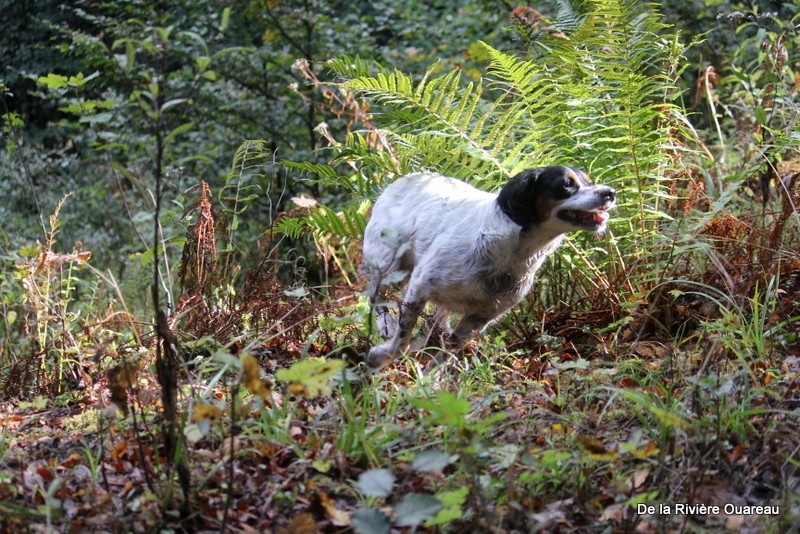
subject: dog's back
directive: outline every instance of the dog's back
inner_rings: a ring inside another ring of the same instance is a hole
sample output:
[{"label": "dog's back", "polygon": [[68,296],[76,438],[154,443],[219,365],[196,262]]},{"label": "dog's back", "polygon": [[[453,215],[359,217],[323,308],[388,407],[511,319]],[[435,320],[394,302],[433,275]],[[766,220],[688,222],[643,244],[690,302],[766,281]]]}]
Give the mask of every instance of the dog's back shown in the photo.
[{"label": "dog's back", "polygon": [[[402,270],[409,274],[434,241],[456,232],[470,231],[481,212],[490,210],[497,195],[479,190],[459,180],[432,173],[414,173],[398,179],[383,192],[374,205],[371,217],[364,236],[363,251],[368,274],[374,284],[385,285],[391,274]],[[389,280],[389,285],[399,280]]]}]

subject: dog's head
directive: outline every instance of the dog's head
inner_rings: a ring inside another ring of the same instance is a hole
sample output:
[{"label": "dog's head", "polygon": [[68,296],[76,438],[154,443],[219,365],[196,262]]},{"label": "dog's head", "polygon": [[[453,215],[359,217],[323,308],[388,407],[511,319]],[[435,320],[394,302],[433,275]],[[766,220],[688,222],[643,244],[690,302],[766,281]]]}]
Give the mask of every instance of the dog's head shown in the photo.
[{"label": "dog's head", "polygon": [[526,170],[513,177],[500,191],[497,201],[502,211],[512,220],[526,229],[540,227],[556,234],[579,230],[585,230],[603,234],[609,217],[608,210],[614,206],[616,191],[608,186],[593,185],[585,172],[577,168],[561,166],[548,167]]}]

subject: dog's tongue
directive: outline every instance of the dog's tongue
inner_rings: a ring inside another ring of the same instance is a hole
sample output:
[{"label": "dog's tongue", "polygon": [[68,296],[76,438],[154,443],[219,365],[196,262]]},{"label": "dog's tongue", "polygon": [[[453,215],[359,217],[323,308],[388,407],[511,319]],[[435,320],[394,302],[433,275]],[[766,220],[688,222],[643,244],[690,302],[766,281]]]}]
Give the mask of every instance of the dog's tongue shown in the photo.
[{"label": "dog's tongue", "polygon": [[608,219],[610,215],[607,211],[597,211],[593,212],[595,220],[600,222],[604,221]]}]

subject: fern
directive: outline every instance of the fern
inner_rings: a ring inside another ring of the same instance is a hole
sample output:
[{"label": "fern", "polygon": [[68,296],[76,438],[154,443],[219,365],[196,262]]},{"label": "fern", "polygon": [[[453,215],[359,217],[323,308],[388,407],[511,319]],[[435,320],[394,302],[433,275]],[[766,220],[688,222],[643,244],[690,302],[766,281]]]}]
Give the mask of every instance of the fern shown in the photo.
[{"label": "fern", "polygon": [[290,217],[280,217],[275,221],[274,228],[277,232],[281,233],[292,239],[301,239],[307,232],[309,227],[307,218],[303,217]]},{"label": "fern", "polygon": [[322,207],[310,213],[308,217],[307,223],[315,232],[354,239],[360,239],[363,235],[364,230],[366,226],[366,218],[364,213],[368,204],[363,203],[359,205],[350,205],[338,213],[327,207]]},{"label": "fern", "polygon": [[[387,129],[395,139],[398,159],[413,162],[415,168],[427,167],[450,172],[457,176],[469,179],[476,175],[491,176],[510,176],[516,166],[513,161],[505,159],[502,148],[513,141],[512,131],[518,114],[511,106],[506,106],[503,97],[492,103],[482,98],[483,83],[472,83],[462,86],[459,70],[440,76],[433,76],[437,67],[432,67],[420,82],[414,83],[410,77],[398,71],[382,70],[375,75],[350,79],[343,83],[346,88],[359,91],[383,105],[381,120],[387,123]],[[457,155],[461,162],[452,162],[452,155]],[[442,163],[455,163],[443,168]]]},{"label": "fern", "polygon": [[272,156],[267,142],[260,140],[249,140],[243,142],[236,151],[229,171],[225,178],[225,182],[218,194],[219,203],[225,216],[226,224],[224,230],[218,235],[225,241],[224,246],[220,247],[218,262],[219,279],[225,279],[230,268],[232,256],[235,249],[235,238],[240,222],[240,218],[249,208],[252,202],[258,198],[262,188],[258,185],[265,169],[270,164]]},{"label": "fern", "polygon": [[269,163],[271,154],[265,141],[257,140],[249,140],[242,143],[235,153],[231,167],[225,179],[225,183],[219,194],[219,200],[231,222],[229,228],[231,233],[237,229],[239,224],[239,218],[248,208],[250,202],[258,197],[259,186],[255,183],[257,178],[263,176],[263,171]]},{"label": "fern", "polygon": [[[652,4],[633,0],[559,1],[558,15],[547,31],[537,32],[523,57],[485,45],[489,57],[486,76],[478,82],[464,82],[458,70],[438,74],[439,65],[432,66],[419,81],[401,72],[350,58],[339,58],[328,63],[346,89],[358,91],[374,103],[375,121],[390,144],[399,167],[383,167],[384,176],[427,168],[464,179],[490,190],[523,168],[553,164],[567,164],[585,167],[596,181],[619,188],[619,205],[612,227],[615,238],[602,247],[562,247],[560,261],[585,264],[585,269],[570,269],[573,281],[559,286],[588,296],[599,288],[614,300],[610,280],[622,278],[631,292],[651,278],[645,273],[638,279],[630,276],[629,264],[656,245],[659,225],[667,218],[664,201],[670,194],[664,177],[673,164],[668,148],[681,127],[679,112],[669,102],[681,53]],[[362,146],[351,148],[344,158],[357,156],[366,161]],[[379,171],[382,162],[372,160]],[[608,279],[596,279],[607,272]]]},{"label": "fern", "polygon": [[302,216],[285,216],[278,219],[275,224],[275,230],[294,239],[298,239],[310,232],[322,237],[334,237],[352,239],[361,239],[367,222],[366,212],[370,205],[366,200],[356,204],[350,204],[338,212],[326,206],[321,206]]}]

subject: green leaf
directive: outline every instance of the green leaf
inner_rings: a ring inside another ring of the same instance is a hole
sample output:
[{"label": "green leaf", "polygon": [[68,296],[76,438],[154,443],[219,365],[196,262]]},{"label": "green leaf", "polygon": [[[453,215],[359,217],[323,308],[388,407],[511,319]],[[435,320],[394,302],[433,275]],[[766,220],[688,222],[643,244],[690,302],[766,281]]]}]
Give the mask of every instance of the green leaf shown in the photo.
[{"label": "green leaf", "polygon": [[174,27],[170,26],[168,27],[155,27],[154,29],[160,39],[162,43],[166,45],[169,41],[170,36]]},{"label": "green leaf", "polygon": [[394,508],[395,518],[394,525],[402,527],[410,527],[434,518],[443,507],[442,503],[434,497],[429,495],[416,493],[412,493],[404,496]]},{"label": "green leaf", "polygon": [[435,424],[442,424],[453,427],[465,426],[466,422],[466,416],[471,409],[468,401],[464,399],[459,398],[452,393],[441,390],[437,392],[436,399],[422,398],[411,399],[411,403],[414,407],[431,412],[431,421]]},{"label": "green leaf", "polygon": [[223,32],[227,29],[229,25],[231,12],[231,8],[226,6],[223,10],[221,19],[220,28]]},{"label": "green leaf", "polygon": [[132,41],[129,40],[125,42],[125,55],[126,59],[125,70],[126,72],[130,72],[132,70],[135,63],[136,51],[134,44]]},{"label": "green leaf", "polygon": [[100,75],[97,71],[88,76],[84,76],[83,73],[79,73],[73,76],[70,76],[66,84],[72,87],[80,87],[84,85],[93,79]]},{"label": "green leaf", "polygon": [[40,254],[42,250],[41,245],[37,244],[32,246],[24,245],[20,246],[19,255],[24,258],[31,258],[36,256]]},{"label": "green leaf", "polygon": [[79,119],[79,123],[87,123],[92,125],[106,123],[110,121],[113,117],[113,112],[103,112],[95,114],[84,116]]},{"label": "green leaf", "polygon": [[164,112],[176,106],[188,101],[188,99],[184,98],[180,98],[176,99],[173,99],[166,102],[161,106],[161,111]]},{"label": "green leaf", "polygon": [[455,520],[459,519],[463,516],[462,505],[465,503],[470,490],[469,486],[463,486],[455,490],[436,493],[435,497],[442,503],[443,507],[432,519],[426,521],[425,526],[429,527],[439,525],[443,525]]},{"label": "green leaf", "polygon": [[328,473],[333,466],[334,465],[332,461],[328,459],[319,458],[312,461],[311,466],[317,471],[321,473]]},{"label": "green leaf", "polygon": [[659,492],[657,489],[656,491],[646,492],[635,495],[626,501],[625,505],[631,508],[635,509],[638,504],[642,503],[646,503],[654,501],[658,498]]},{"label": "green leaf", "polygon": [[371,469],[360,474],[356,485],[360,492],[366,496],[375,497],[386,497],[391,494],[395,481],[395,477],[392,472],[386,469]]},{"label": "green leaf", "polygon": [[391,530],[391,525],[389,517],[381,511],[369,508],[361,507],[351,514],[352,524],[355,531],[359,534],[389,534]]},{"label": "green leaf", "polygon": [[179,126],[175,128],[165,137],[164,142],[164,146],[166,146],[176,138],[180,134],[190,130],[194,127],[195,123],[193,122],[189,122]]},{"label": "green leaf", "polygon": [[155,248],[151,248],[142,253],[141,258],[141,262],[142,266],[146,267],[152,264],[155,258],[156,253],[161,254],[163,246],[159,245],[157,251]]},{"label": "green leaf", "polygon": [[211,57],[207,56],[199,56],[195,58],[198,69],[201,73],[205,71],[208,67],[212,61]]},{"label": "green leaf", "polygon": [[452,491],[439,492],[434,496],[445,506],[460,506],[464,504],[470,489],[468,486],[464,486]]},{"label": "green leaf", "polygon": [[46,76],[37,78],[37,82],[45,85],[49,89],[53,89],[66,87],[68,82],[68,77],[51,73]]},{"label": "green leaf", "polygon": [[763,125],[767,123],[767,115],[765,109],[760,106],[755,109],[755,117],[758,122]]},{"label": "green leaf", "polygon": [[331,389],[328,383],[329,379],[339,374],[345,366],[345,362],[341,360],[329,360],[319,357],[310,357],[295,363],[288,369],[281,369],[276,372],[276,378],[281,381],[289,383],[288,390],[290,394],[298,394],[308,398],[313,398],[331,393]]}]

